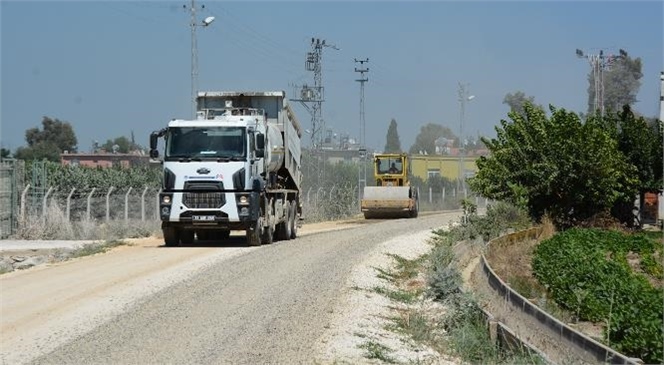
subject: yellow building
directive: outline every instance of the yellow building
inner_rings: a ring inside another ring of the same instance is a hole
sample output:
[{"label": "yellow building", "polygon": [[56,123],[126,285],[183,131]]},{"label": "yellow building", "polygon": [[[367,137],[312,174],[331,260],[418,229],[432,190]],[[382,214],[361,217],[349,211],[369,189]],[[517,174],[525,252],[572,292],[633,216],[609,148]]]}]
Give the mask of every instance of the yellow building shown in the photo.
[{"label": "yellow building", "polygon": [[[429,176],[439,175],[453,181],[457,181],[459,174],[460,159],[456,156],[430,155],[410,155],[411,167],[411,173],[427,182]],[[480,157],[476,155],[474,156],[465,156],[463,166],[465,178],[473,177],[477,170],[476,161]]]}]

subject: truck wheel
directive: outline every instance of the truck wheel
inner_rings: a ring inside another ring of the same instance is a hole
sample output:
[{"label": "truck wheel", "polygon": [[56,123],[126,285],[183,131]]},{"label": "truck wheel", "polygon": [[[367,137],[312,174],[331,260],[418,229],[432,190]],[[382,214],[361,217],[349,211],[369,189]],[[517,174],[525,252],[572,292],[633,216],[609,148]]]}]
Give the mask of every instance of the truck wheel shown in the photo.
[{"label": "truck wheel", "polygon": [[290,238],[294,240],[297,236],[297,232],[298,228],[297,223],[297,205],[296,201],[292,201],[290,207],[289,221],[290,229]]},{"label": "truck wheel", "polygon": [[413,210],[410,212],[410,216],[411,218],[415,218],[418,217],[419,207],[419,200],[417,195],[415,195],[415,202]]},{"label": "truck wheel", "polygon": [[286,216],[283,222],[279,223],[276,228],[276,238],[279,240],[289,240],[291,237],[291,214],[290,203],[286,201],[286,209],[285,207]]},{"label": "truck wheel", "polygon": [[264,227],[261,237],[261,243],[264,244],[268,244],[268,245],[273,243],[274,231],[274,227],[271,225],[265,228]]},{"label": "truck wheel", "polygon": [[182,230],[180,233],[180,240],[182,244],[189,245],[193,244],[194,240],[194,231],[192,230]]},{"label": "truck wheel", "polygon": [[251,227],[246,229],[246,238],[248,246],[260,246],[261,244],[262,219],[261,221],[260,217],[257,222],[253,223]]},{"label": "truck wheel", "polygon": [[179,246],[180,242],[180,231],[175,227],[165,227],[163,229],[162,228],[165,245],[165,246],[170,247],[174,247]]}]

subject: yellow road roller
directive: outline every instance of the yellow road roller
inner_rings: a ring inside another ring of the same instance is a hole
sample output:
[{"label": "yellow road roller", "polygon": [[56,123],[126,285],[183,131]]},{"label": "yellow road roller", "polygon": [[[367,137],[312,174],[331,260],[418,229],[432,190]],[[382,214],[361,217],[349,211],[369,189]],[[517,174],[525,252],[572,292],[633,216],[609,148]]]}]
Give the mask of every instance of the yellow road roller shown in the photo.
[{"label": "yellow road roller", "polygon": [[373,159],[374,175],[376,186],[366,186],[363,191],[363,196],[361,202],[361,209],[366,219],[381,218],[414,218],[418,216],[419,205],[417,188],[410,186],[409,175],[410,169],[408,157],[407,153],[386,153],[384,154],[374,154]]}]

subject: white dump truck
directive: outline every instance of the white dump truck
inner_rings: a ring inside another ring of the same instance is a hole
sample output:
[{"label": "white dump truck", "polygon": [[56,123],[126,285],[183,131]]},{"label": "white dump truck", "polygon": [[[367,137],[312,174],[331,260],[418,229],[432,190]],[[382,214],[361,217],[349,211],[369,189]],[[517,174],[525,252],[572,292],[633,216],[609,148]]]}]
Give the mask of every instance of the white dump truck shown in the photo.
[{"label": "white dump truck", "polygon": [[168,127],[152,133],[150,137],[150,155],[152,159],[159,159],[158,138],[165,138],[163,161],[163,182],[160,197],[160,214],[165,245],[174,246],[193,242],[195,237],[199,240],[222,240],[228,238],[231,230],[245,230],[248,245],[254,246],[295,238],[302,220],[301,189],[301,143],[302,129],[283,91],[269,92],[199,92],[197,96],[197,116],[195,120],[174,119],[168,123]]}]

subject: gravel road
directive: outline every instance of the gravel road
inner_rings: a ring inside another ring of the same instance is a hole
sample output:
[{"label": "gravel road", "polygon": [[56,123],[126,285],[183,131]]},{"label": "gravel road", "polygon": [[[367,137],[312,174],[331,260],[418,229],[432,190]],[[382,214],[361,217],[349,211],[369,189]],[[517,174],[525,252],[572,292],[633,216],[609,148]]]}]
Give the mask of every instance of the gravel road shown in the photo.
[{"label": "gravel road", "polygon": [[[356,224],[355,228],[314,234],[260,248],[243,248],[240,237],[228,247],[161,248],[153,247],[124,247],[118,252],[75,263],[89,268],[79,276],[91,278],[113,271],[124,272],[126,276],[97,285],[97,294],[86,292],[69,299],[64,307],[42,308],[36,313],[13,316],[40,290],[37,286],[24,291],[26,299],[7,299],[8,294],[19,293],[10,280],[2,281],[1,358],[7,363],[66,364],[226,363],[243,364],[272,363],[310,363],[316,341],[328,327],[344,282],[354,266],[361,262],[378,245],[394,236],[417,232],[442,226],[459,213],[446,213],[423,216],[414,220],[405,219]],[[169,262],[170,271],[141,267],[166,255],[170,261],[182,261],[181,265]],[[42,303],[58,302],[57,284],[51,282],[53,299],[47,294],[41,294]],[[129,264],[121,260],[156,251],[160,253]],[[67,290],[78,292],[77,285],[68,285]],[[101,257],[111,261],[102,266]],[[34,272],[47,273],[55,267]]]}]

